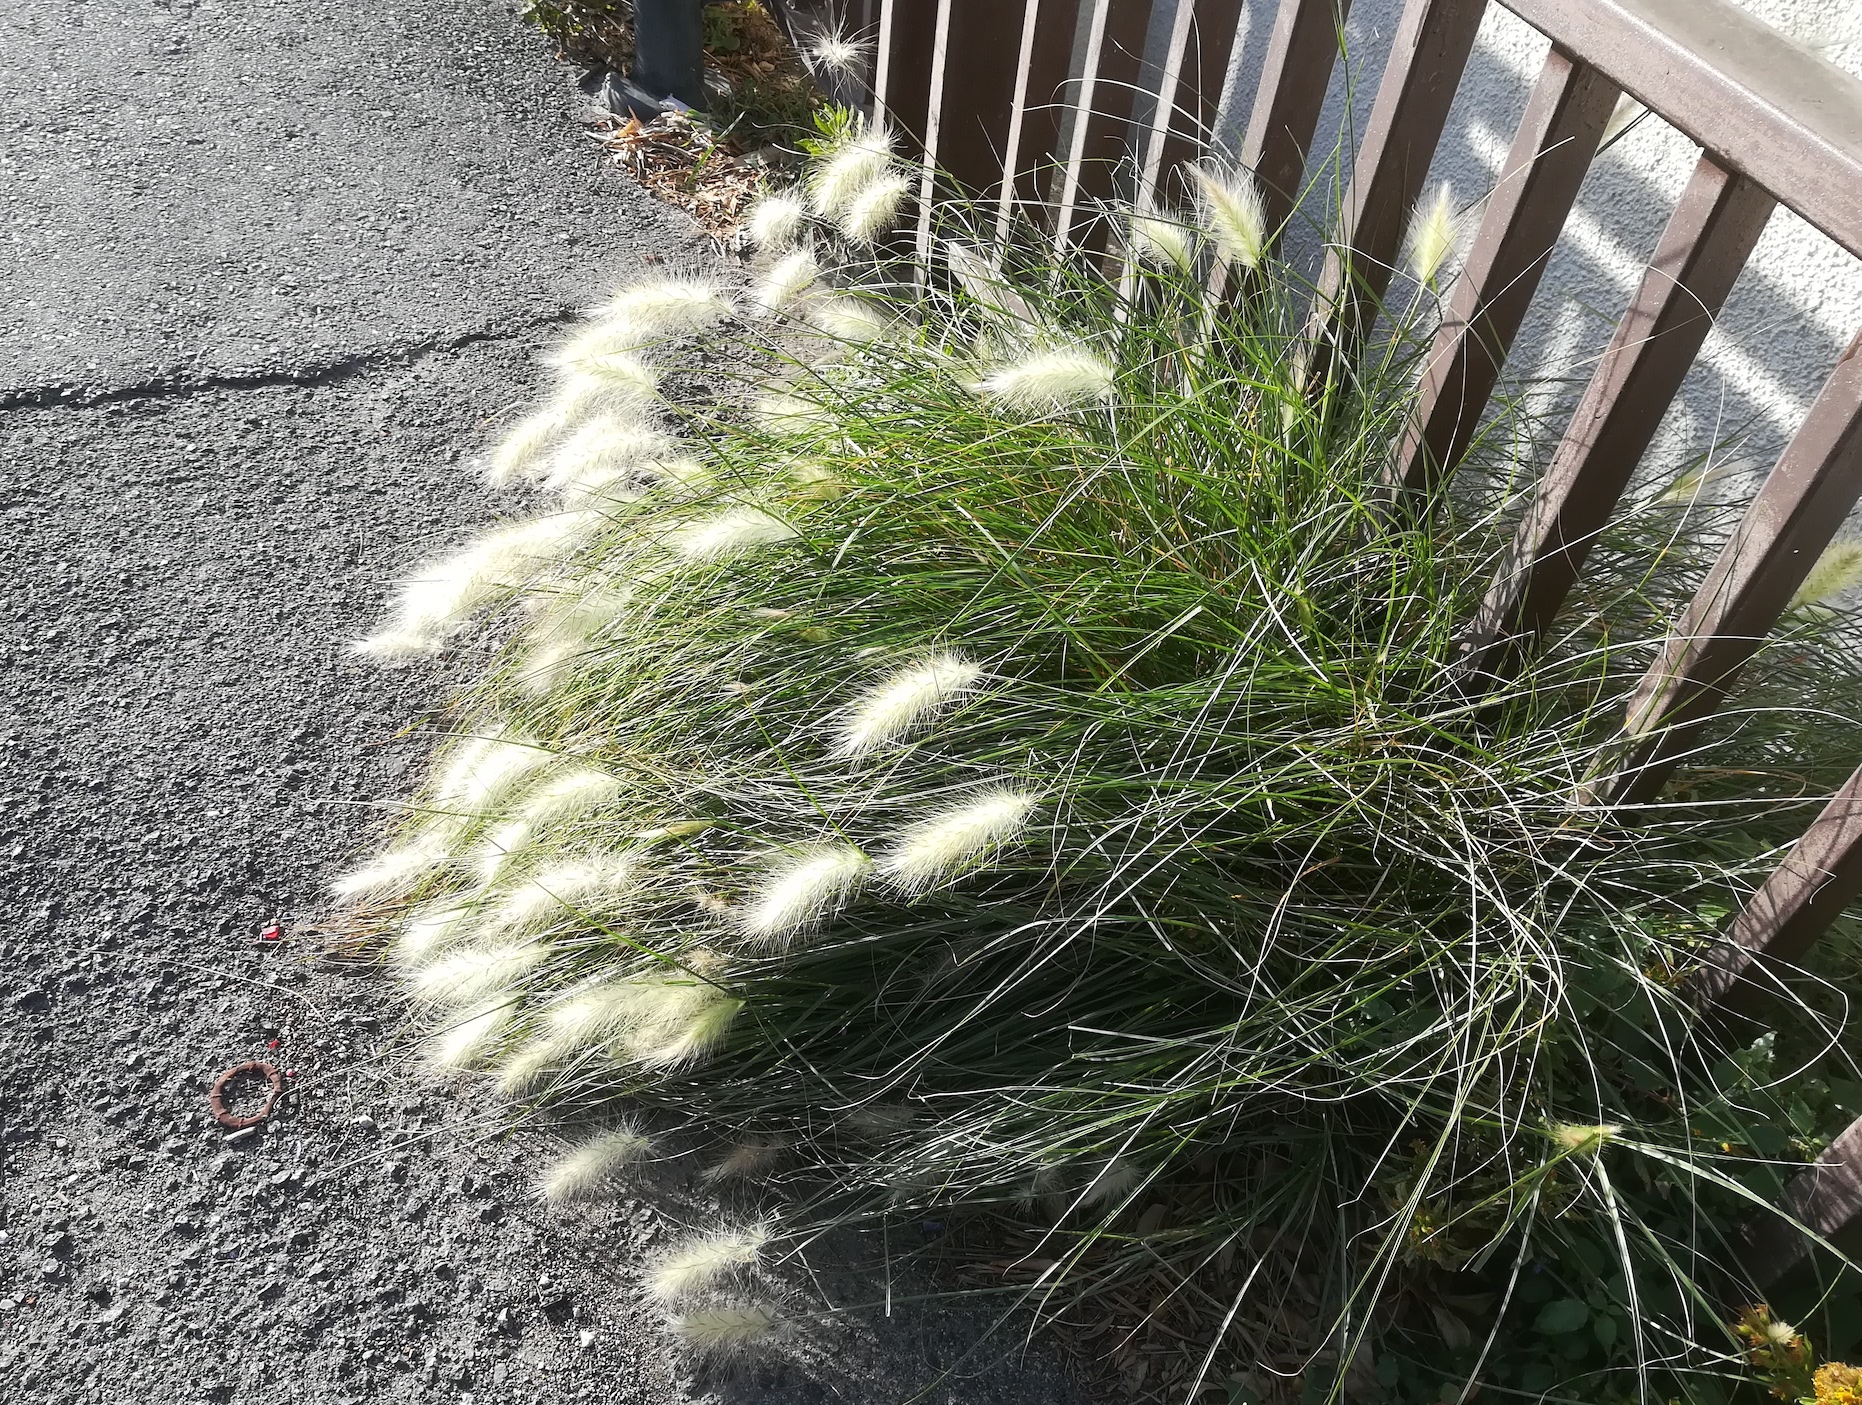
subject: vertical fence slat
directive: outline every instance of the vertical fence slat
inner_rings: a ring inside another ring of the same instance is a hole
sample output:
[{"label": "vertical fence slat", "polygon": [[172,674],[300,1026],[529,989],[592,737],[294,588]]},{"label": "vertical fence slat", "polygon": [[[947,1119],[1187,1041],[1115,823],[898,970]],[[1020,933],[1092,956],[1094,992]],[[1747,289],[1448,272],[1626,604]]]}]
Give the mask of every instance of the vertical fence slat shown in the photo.
[{"label": "vertical fence slat", "polygon": [[1472,643],[1486,668],[1499,667],[1498,649],[1514,636],[1533,636],[1548,628],[1659,425],[1775,206],[1769,195],[1702,156],[1661,237],[1641,285],[1590,382],[1472,629]]},{"label": "vertical fence slat", "polygon": [[1411,211],[1421,191],[1486,6],[1486,0],[1409,0],[1400,22],[1346,197],[1341,236],[1328,251],[1314,308],[1313,344],[1315,372],[1334,348],[1347,348],[1361,337],[1386,290]]},{"label": "vertical fence slat", "polygon": [[1100,202],[1110,200],[1115,192],[1118,166],[1130,148],[1133,100],[1142,72],[1143,51],[1151,8],[1150,0],[1089,0],[1085,22],[1092,24],[1085,57],[1086,69],[1070,96],[1078,108],[1062,188],[1056,231],[1064,242],[1101,243],[1103,231],[1084,237]]},{"label": "vertical fence slat", "polygon": [[1555,46],[1547,56],[1463,271],[1425,365],[1419,403],[1398,458],[1397,477],[1407,486],[1423,485],[1451,469],[1467,449],[1593,157],[1619,91],[1593,68],[1575,60]]},{"label": "vertical fence slat", "polygon": [[[1812,1229],[1853,1258],[1862,1252],[1862,1119],[1845,1129],[1816,1162],[1789,1181],[1780,1205],[1786,1214]],[[1751,1226],[1742,1265],[1761,1289],[1773,1285],[1810,1252],[1811,1244],[1795,1227],[1771,1215]]]},{"label": "vertical fence slat", "polygon": [[1026,12],[1038,0],[949,0],[952,7],[946,39],[947,56],[938,103],[940,112],[937,163],[971,194],[981,196],[997,190],[1002,182],[1022,54],[1020,44]]},{"label": "vertical fence slat", "polygon": [[1006,237],[1014,202],[1033,208],[1042,204],[1058,154],[1064,86],[1072,56],[1075,27],[1080,15],[1077,0],[1030,0],[1023,13],[1023,29],[1020,44],[1020,67],[1006,148],[1006,163],[1014,178],[1003,182],[998,212],[998,239]]},{"label": "vertical fence slat", "polygon": [[929,124],[932,61],[940,5],[933,0],[886,0],[881,9],[874,84],[876,120],[916,143],[924,142]]},{"label": "vertical fence slat", "polygon": [[1240,31],[1244,0],[1195,0],[1194,22],[1169,118],[1163,134],[1153,182],[1161,203],[1172,203],[1183,191],[1180,172],[1201,157],[1213,136],[1229,66]]},{"label": "vertical fence slat", "polygon": [[1625,729],[1638,739],[1612,798],[1633,804],[1652,798],[1787,607],[1792,596],[1862,494],[1862,336],[1846,349],[1803,423],[1758,492],[1687,611],[1633,697]]},{"label": "vertical fence slat", "polygon": [[1351,0],[1281,0],[1241,151],[1241,163],[1255,173],[1270,231],[1279,231],[1291,215],[1303,182],[1307,156],[1321,113]]},{"label": "vertical fence slat", "polygon": [[1173,0],[1161,65],[1146,64],[1142,87],[1155,98],[1148,129],[1140,133],[1134,124],[1131,143],[1138,157],[1131,202],[1141,209],[1155,208],[1159,200],[1163,156],[1180,96],[1187,93],[1193,101],[1190,76],[1187,72],[1197,33],[1197,0]]},{"label": "vertical fence slat", "polygon": [[1724,1002],[1737,1006],[1746,1002],[1742,992],[1752,990],[1746,980],[1756,963],[1796,963],[1806,954],[1816,939],[1862,892],[1862,771],[1860,767],[1830,801],[1725,931],[1716,950],[1689,983],[1689,995],[1700,1007]]}]

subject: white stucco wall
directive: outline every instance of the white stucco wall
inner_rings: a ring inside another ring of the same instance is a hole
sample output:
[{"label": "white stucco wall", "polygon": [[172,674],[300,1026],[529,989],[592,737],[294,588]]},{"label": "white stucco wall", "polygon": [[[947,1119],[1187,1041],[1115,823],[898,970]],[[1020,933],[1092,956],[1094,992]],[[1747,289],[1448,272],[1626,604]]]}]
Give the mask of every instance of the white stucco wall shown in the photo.
[{"label": "white stucco wall", "polygon": [[[1728,476],[1727,489],[1769,463],[1798,424],[1823,378],[1862,325],[1862,264],[1782,208],[1775,215],[1644,465],[1644,482],[1664,482],[1710,451],[1717,461],[1749,462],[1753,470]],[[1651,116],[1602,154],[1592,169],[1508,371],[1524,379],[1560,378],[1542,394],[1553,403],[1575,395],[1642,276],[1643,267],[1699,153],[1691,142]],[[1472,203],[1492,187],[1549,44],[1544,38],[1495,3],[1487,16],[1430,179],[1449,181],[1460,203]],[[1402,5],[1401,0],[1355,0],[1347,34],[1354,88],[1348,106],[1345,74],[1335,75],[1331,102],[1314,148],[1321,154],[1342,140],[1347,109],[1361,131]],[[1862,76],[1862,4],[1855,0],[1742,0],[1747,9]],[[1233,72],[1232,106],[1245,117],[1276,0],[1250,0],[1247,37]]]}]

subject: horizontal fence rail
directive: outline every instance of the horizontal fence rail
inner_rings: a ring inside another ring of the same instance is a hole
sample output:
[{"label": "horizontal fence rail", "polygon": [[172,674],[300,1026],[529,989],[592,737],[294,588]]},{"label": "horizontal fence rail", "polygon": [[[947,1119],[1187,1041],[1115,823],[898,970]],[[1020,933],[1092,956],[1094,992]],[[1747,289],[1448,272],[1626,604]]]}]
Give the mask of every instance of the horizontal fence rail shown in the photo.
[{"label": "horizontal fence rail", "polygon": [[[1801,48],[1727,0],[1495,0],[1552,41],[1427,358],[1415,413],[1389,475],[1396,487],[1425,488],[1449,475],[1474,439],[1619,95],[1634,97],[1697,145],[1699,160],[1566,428],[1467,635],[1470,681],[1497,676],[1558,616],[1778,204],[1789,208],[1848,252],[1862,258],[1862,82]],[[1238,37],[1241,0],[880,0],[874,110],[920,145],[927,196],[937,171],[994,203],[1001,232],[1020,207],[1064,241],[1101,246],[1109,205],[1178,206],[1186,195],[1183,168],[1213,147],[1253,172],[1273,231],[1287,225],[1312,174],[1308,155],[1336,69],[1350,0],[1280,0],[1245,121],[1224,89]],[[1627,825],[1661,792],[1862,493],[1862,337],[1839,363],[1632,698],[1623,718],[1622,767],[1600,792]],[[1372,324],[1441,138],[1489,0],[1407,0],[1355,160],[1313,299],[1309,367],[1315,379]],[[1753,1004],[1762,977],[1797,959],[1862,891],[1862,766],[1728,926],[1689,989],[1699,1005]],[[1786,1211],[1837,1245],[1862,1249],[1862,1121],[1787,1187]],[[1761,1285],[1797,1264],[1804,1241],[1774,1225],[1755,1227],[1748,1267]],[[918,227],[921,253],[931,233],[928,199]]]}]

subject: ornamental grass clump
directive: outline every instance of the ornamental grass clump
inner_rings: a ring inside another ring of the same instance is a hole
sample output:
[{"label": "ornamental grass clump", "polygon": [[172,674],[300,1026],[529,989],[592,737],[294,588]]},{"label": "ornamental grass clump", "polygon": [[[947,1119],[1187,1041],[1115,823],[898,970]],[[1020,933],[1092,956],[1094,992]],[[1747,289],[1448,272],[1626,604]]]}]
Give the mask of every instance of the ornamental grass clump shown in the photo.
[{"label": "ornamental grass clump", "polygon": [[[1760,1057],[1715,1058],[1678,988],[1723,912],[1804,817],[1756,782],[1701,768],[1683,805],[1627,828],[1590,802],[1613,763],[1621,697],[1699,560],[1669,509],[1612,537],[1573,615],[1503,681],[1471,678],[1461,644],[1510,531],[1513,432],[1504,414],[1442,491],[1397,499],[1382,484],[1411,405],[1425,297],[1317,387],[1301,383],[1304,289],[1265,253],[1246,174],[1205,167],[1199,205],[1121,242],[1146,252],[1113,275],[1028,233],[991,245],[941,205],[924,282],[888,280],[839,223],[900,174],[884,134],[844,127],[801,188],[758,216],[772,266],[713,354],[747,384],[715,405],[628,404],[635,423],[702,470],[587,490],[579,529],[437,604],[413,596],[371,652],[423,649],[504,603],[505,652],[461,700],[431,783],[387,853],[338,886],[371,902],[450,1065],[477,1069],[526,1101],[626,1127],[545,1179],[552,1198],[584,1196],[645,1145],[731,1146],[729,1178],[764,1197],[755,1234],[699,1243],[654,1270],[676,1336],[702,1352],[748,1351],[790,1319],[736,1270],[838,1224],[934,1221],[993,1263],[996,1290],[1069,1322],[1144,1310],[1182,1344],[1172,1398],[1223,1380],[1270,1398],[1447,1400],[1472,1383],[1593,1400],[1636,1397],[1739,1357],[1711,1327],[1737,1219],[1776,1190],[1781,1161],[1812,1154],[1836,1115],[1827,1097],[1784,1099]],[[1753,705],[1733,740],[1801,778],[1848,767],[1836,735]],[[882,311],[871,336],[835,339],[810,314],[825,295]],[[1836,1016],[1818,1015],[1793,1094],[1814,1084]],[[654,319],[714,314],[717,303],[663,286]],[[1212,260],[1250,271],[1225,299],[1204,293]],[[1760,669],[1774,690],[1792,687],[1789,659]]]}]

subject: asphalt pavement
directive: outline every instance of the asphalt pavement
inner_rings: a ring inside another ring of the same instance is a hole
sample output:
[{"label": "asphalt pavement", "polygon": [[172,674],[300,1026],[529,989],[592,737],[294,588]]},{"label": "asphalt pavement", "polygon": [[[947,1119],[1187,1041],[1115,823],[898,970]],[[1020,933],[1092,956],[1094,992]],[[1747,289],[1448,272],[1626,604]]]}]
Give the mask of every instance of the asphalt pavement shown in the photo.
[{"label": "asphalt pavement", "polygon": [[[835,1312],[885,1294],[851,1259],[791,1276],[800,1326],[778,1354],[732,1371],[699,1370],[673,1352],[634,1284],[657,1242],[721,1209],[674,1182],[589,1210],[545,1212],[531,1189],[551,1133],[521,1129],[476,1089],[426,1080],[407,1055],[392,991],[373,974],[329,962],[327,878],[366,848],[385,806],[414,783],[433,723],[472,659],[387,674],[345,656],[408,563],[496,518],[467,461],[540,384],[538,353],[558,326],[649,257],[680,268],[717,257],[703,233],[605,166],[577,122],[576,76],[504,5],[475,0],[8,1],[0,22],[0,943],[0,1397],[51,1402],[674,1402],[728,1401],[1055,1405],[1081,1397],[1042,1359],[975,1352],[978,1318],[940,1308]],[[250,1058],[273,1061],[294,1090],[270,1124],[237,1136],[212,1121],[205,1096],[215,1072]]]}]

